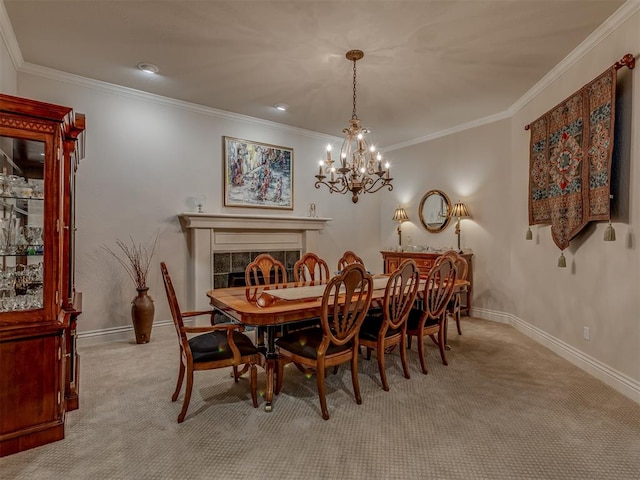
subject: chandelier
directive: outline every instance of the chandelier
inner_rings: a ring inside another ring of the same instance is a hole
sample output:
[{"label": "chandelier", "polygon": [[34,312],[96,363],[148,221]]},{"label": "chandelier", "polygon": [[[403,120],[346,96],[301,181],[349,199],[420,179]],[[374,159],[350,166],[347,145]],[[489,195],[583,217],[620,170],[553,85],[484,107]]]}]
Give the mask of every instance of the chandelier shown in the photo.
[{"label": "chandelier", "polygon": [[335,163],[331,156],[332,145],[327,145],[326,159],[320,161],[319,170],[316,178],[315,187],[319,189],[321,184],[329,188],[330,194],[335,192],[345,194],[351,191],[353,203],[358,203],[358,194],[373,193],[386,186],[390,192],[393,188],[388,162],[383,165],[382,156],[373,145],[369,145],[365,137],[370,131],[362,126],[356,112],[356,62],[364,57],[364,53],[359,50],[351,50],[346,53],[346,58],[353,62],[353,112],[348,127],[343,130],[344,139],[340,151],[338,164]]}]

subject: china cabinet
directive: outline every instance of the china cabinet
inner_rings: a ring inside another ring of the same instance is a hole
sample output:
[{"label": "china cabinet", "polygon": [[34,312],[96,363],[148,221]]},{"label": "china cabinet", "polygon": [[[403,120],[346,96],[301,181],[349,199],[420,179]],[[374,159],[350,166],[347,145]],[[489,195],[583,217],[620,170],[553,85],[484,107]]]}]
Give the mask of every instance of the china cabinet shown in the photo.
[{"label": "china cabinet", "polygon": [[[412,252],[406,251],[402,252],[388,251],[381,251],[384,262],[384,269],[385,273],[390,273],[397,269],[404,259],[412,259],[416,262],[421,274],[426,275],[431,269],[435,261],[441,254],[441,252]],[[466,298],[461,307],[461,311],[469,315],[471,310],[471,302],[473,290],[473,265],[472,261],[473,253],[467,252],[460,255],[467,260],[468,265],[467,278],[469,285],[465,294]]]},{"label": "china cabinet", "polygon": [[75,346],[75,332],[81,304],[74,288],[74,273],[75,172],[84,148],[84,116],[73,112],[71,108],[0,94],[0,457],[64,438],[65,411],[78,407],[78,357]]}]

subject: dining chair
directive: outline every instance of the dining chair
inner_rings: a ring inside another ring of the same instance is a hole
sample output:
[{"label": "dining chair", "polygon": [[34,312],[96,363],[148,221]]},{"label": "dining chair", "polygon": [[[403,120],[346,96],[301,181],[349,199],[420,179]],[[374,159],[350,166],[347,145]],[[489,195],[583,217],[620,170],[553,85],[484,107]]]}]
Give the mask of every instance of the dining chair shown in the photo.
[{"label": "dining chair", "polygon": [[322,283],[326,282],[330,277],[330,273],[328,265],[322,258],[311,252],[306,252],[294,265],[294,281],[299,282],[304,281]]},{"label": "dining chair", "polygon": [[353,387],[356,403],[362,404],[357,372],[359,343],[358,334],[370,304],[373,291],[373,278],[366,271],[363,265],[355,263],[345,267],[341,273],[333,277],[325,287],[321,302],[321,327],[295,331],[287,334],[275,341],[279,355],[276,395],[281,391],[283,380],[283,367],[286,362],[292,362],[307,367],[307,373],[315,372],[319,397],[323,419],[328,420],[329,416],[326,399],[325,385],[327,368],[350,362]]},{"label": "dining chair", "polygon": [[[172,397],[172,401],[176,401],[180,393],[184,377],[187,381],[182,409],[178,417],[178,424],[183,422],[189,405],[193,385],[194,371],[217,369],[230,366],[234,368],[234,381],[238,383],[237,366],[243,364],[250,365],[250,389],[253,406],[258,407],[257,394],[257,370],[256,365],[260,364],[261,356],[252,341],[242,333],[244,326],[240,324],[230,323],[199,327],[189,327],[184,325],[184,318],[192,318],[202,315],[213,315],[213,310],[181,312],[172,281],[165,262],[160,262],[161,269],[168,302],[175,327],[177,332],[180,349],[180,364],[177,385]],[[189,338],[187,334],[200,334]]]},{"label": "dining chair", "polygon": [[247,266],[245,270],[245,280],[246,286],[252,286],[282,283],[287,281],[287,275],[285,266],[281,261],[277,260],[269,254],[264,253],[259,255],[251,262]]},{"label": "dining chair", "polygon": [[408,347],[411,348],[411,337],[416,336],[418,343],[418,351],[422,373],[427,374],[425,355],[424,337],[429,336],[434,343],[438,346],[443,364],[448,365],[445,353],[445,343],[446,309],[454,291],[456,275],[455,267],[450,257],[441,256],[436,261],[426,277],[421,303],[421,308],[412,308],[408,316],[406,328]]},{"label": "dining chair", "polygon": [[337,265],[338,267],[338,271],[342,271],[346,266],[350,264],[357,263],[364,265],[364,261],[352,251],[345,251],[342,256],[339,260]]},{"label": "dining chair", "polygon": [[366,347],[367,359],[370,359],[372,350],[376,349],[378,366],[383,390],[389,391],[389,387],[386,374],[385,363],[385,352],[400,344],[400,353],[404,376],[408,380],[410,376],[407,363],[406,342],[406,321],[415,301],[420,283],[420,274],[416,262],[411,259],[407,259],[390,275],[386,285],[382,309],[367,315],[361,328],[359,335],[360,345]]},{"label": "dining chair", "polygon": [[[466,289],[466,287],[455,287],[452,297],[447,307],[447,313],[451,318],[455,320],[457,329],[459,335],[462,335],[461,326],[461,295]],[[453,261],[456,272],[456,280],[467,280],[468,270],[468,263],[466,259],[455,250],[448,250],[441,255],[436,261],[444,257],[449,257]],[[445,331],[445,341],[447,332]]]}]

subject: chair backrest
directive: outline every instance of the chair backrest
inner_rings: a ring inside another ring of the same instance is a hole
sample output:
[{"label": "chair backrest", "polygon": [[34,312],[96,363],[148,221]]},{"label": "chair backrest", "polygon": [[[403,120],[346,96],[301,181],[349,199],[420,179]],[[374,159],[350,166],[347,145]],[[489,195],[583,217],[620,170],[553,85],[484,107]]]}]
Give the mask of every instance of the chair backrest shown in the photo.
[{"label": "chair backrest", "polygon": [[406,321],[413,306],[417,295],[420,283],[420,273],[415,261],[411,259],[406,259],[390,276],[387,282],[384,298],[383,309],[383,323],[380,330],[397,329],[401,328]]},{"label": "chair backrest", "polygon": [[440,258],[447,257],[451,259],[454,264],[456,271],[456,279],[461,280],[466,280],[468,271],[468,263],[466,259],[455,250],[448,250],[441,255],[436,261],[437,262]]},{"label": "chair backrest", "polygon": [[188,348],[188,340],[185,332],[184,331],[184,325],[182,315],[172,282],[165,262],[161,262],[160,265],[167,298],[173,320],[178,336],[182,348]]},{"label": "chair backrest", "polygon": [[338,269],[339,271],[343,270],[346,266],[354,263],[358,263],[364,265],[363,260],[352,251],[345,251],[341,258],[339,259],[338,264]]},{"label": "chair backrest", "polygon": [[443,316],[454,290],[456,277],[456,272],[454,264],[450,257],[444,256],[437,259],[437,260],[427,276],[424,291],[424,308],[429,318],[437,318]]},{"label": "chair backrest", "polygon": [[287,281],[286,269],[283,263],[268,254],[260,254],[252,262],[248,264],[245,270],[245,280],[246,286],[267,285],[274,283],[282,283]]},{"label": "chair backrest", "polygon": [[355,263],[345,267],[342,272],[331,279],[324,290],[321,307],[321,324],[323,332],[323,340],[319,350],[326,349],[330,344],[343,345],[351,341],[358,333],[370,306],[373,290],[373,277],[367,273],[363,265]]},{"label": "chair backrest", "polygon": [[320,283],[328,281],[330,277],[330,273],[328,264],[314,253],[308,252],[294,264],[294,279],[296,282],[301,281],[308,281]]}]

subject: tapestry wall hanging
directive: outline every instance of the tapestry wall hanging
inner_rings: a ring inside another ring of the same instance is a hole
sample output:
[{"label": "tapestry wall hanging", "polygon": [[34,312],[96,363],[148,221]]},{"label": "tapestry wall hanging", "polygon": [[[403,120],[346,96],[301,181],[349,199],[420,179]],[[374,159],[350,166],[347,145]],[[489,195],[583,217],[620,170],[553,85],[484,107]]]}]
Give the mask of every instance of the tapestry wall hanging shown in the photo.
[{"label": "tapestry wall hanging", "polygon": [[610,220],[610,189],[611,163],[614,140],[615,101],[617,70],[623,66],[633,67],[635,58],[629,54],[578,91],[527,126],[531,130],[529,172],[529,225],[551,225],[552,240],[562,250],[566,249],[573,238],[591,221]]}]

